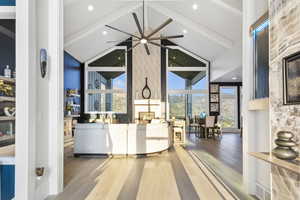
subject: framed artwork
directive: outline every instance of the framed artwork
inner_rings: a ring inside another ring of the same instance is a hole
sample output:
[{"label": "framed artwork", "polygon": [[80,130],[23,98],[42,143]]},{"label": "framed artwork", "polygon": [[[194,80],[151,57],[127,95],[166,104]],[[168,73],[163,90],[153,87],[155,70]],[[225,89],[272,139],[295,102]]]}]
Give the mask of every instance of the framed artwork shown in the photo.
[{"label": "framed artwork", "polygon": [[219,85],[217,84],[210,84],[210,93],[219,93]]},{"label": "framed artwork", "polygon": [[219,94],[211,94],[210,97],[210,102],[218,103],[219,101]]},{"label": "framed artwork", "polygon": [[283,59],[283,92],[284,104],[288,105],[299,104],[300,104],[300,52],[296,53]]},{"label": "framed artwork", "polygon": [[210,112],[213,112],[218,113],[219,111],[219,104],[217,103],[211,103],[210,106]]}]

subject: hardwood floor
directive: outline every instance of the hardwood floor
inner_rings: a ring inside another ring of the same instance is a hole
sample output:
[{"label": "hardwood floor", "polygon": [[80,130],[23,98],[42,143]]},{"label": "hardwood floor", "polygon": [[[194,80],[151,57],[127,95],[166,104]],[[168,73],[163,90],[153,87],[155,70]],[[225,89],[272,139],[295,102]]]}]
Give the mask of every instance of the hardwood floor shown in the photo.
[{"label": "hardwood floor", "polygon": [[112,200],[116,199],[121,200],[131,200],[135,199],[148,200],[158,199],[161,200],[173,200],[180,199],[193,200],[199,199],[204,200],[237,199],[233,193],[221,184],[218,181],[202,164],[198,164],[194,157],[181,147],[175,147],[165,152],[151,156],[140,156],[137,158],[132,158],[128,157],[124,158],[74,158],[67,153],[65,160],[65,188],[64,192],[57,196],[48,199],[63,200],[79,200],[83,199],[90,200],[107,199]]},{"label": "hardwood floor", "polygon": [[204,151],[206,152],[218,160],[234,170],[242,174],[243,170],[243,166],[242,139],[239,134],[235,133],[224,133],[222,137],[221,138],[213,139],[200,139],[196,138],[193,133],[187,137],[189,141],[188,145],[188,149],[191,150]]},{"label": "hardwood floor", "polygon": [[70,184],[71,185],[79,179],[87,176],[92,172],[98,168],[99,166],[103,165],[108,158],[104,157],[83,157],[75,158],[73,155],[73,150],[72,146],[68,146],[70,147],[65,148],[64,165],[64,186],[67,190]]},{"label": "hardwood floor", "polygon": [[242,139],[239,134],[233,133],[224,133],[222,137],[217,139],[199,139],[194,136],[194,134],[187,136],[188,142],[186,149],[191,152],[209,169],[227,186],[230,188],[239,199],[255,199],[248,195],[244,187],[243,182],[242,170],[243,168]]}]

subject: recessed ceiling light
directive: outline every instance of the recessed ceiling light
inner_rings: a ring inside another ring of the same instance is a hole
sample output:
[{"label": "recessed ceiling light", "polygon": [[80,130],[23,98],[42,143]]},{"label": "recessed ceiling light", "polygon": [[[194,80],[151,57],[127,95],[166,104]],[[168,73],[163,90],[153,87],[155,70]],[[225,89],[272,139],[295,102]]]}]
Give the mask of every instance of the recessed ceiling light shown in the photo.
[{"label": "recessed ceiling light", "polygon": [[181,32],[183,32],[183,34],[187,34],[188,31],[185,29]]},{"label": "recessed ceiling light", "polygon": [[93,5],[89,5],[88,8],[89,11],[93,11],[94,10],[94,6]]},{"label": "recessed ceiling light", "polygon": [[232,80],[237,80],[239,78],[236,77],[232,77]]},{"label": "recessed ceiling light", "polygon": [[107,35],[107,31],[103,31],[102,34],[103,35]]},{"label": "recessed ceiling light", "polygon": [[192,5],[193,10],[197,10],[198,9],[198,5],[196,3]]}]

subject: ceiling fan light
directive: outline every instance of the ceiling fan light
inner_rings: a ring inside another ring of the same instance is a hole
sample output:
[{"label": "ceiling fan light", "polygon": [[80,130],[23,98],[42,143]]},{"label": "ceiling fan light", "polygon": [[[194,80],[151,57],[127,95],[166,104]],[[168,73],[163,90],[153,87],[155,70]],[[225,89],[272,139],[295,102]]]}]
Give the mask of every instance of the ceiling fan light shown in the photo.
[{"label": "ceiling fan light", "polygon": [[108,34],[108,32],[107,31],[103,31],[102,34],[103,36],[104,34],[104,36]]},{"label": "ceiling fan light", "polygon": [[140,43],[143,44],[147,44],[148,43],[147,39],[144,39],[144,38],[140,40]]}]

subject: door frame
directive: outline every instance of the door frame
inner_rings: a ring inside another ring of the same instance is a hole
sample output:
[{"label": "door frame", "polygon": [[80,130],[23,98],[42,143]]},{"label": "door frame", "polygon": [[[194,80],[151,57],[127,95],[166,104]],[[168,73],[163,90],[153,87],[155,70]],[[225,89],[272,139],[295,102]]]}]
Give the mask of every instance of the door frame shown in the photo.
[{"label": "door frame", "polygon": [[[63,23],[63,1],[59,0],[48,0],[42,2],[47,9],[46,16],[38,16],[37,7],[37,0],[16,0],[16,69],[17,73],[16,84],[16,107],[17,111],[16,120],[16,134],[15,161],[16,165],[15,194],[15,200],[30,200],[45,196],[57,194],[63,191],[63,122]],[[45,122],[48,126],[48,149],[36,149],[37,144],[36,137],[38,133],[36,129],[38,120],[45,120],[37,109],[36,105],[40,98],[37,92],[37,85],[41,79],[40,79],[38,42],[41,36],[47,42],[46,48],[48,52],[48,77],[44,80],[47,85],[46,91],[49,95],[49,103],[44,105],[48,107],[49,112],[45,113],[50,119]],[[35,171],[38,164],[36,160],[36,152],[47,150],[48,154],[47,166],[41,166],[45,168],[45,174],[42,178],[48,187],[44,189],[38,188],[38,180]],[[38,31],[38,20],[43,20],[50,30],[45,33]]]}]

